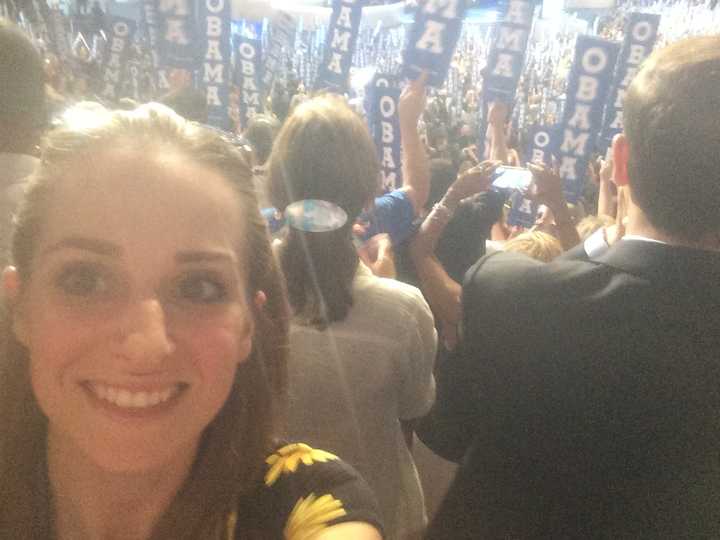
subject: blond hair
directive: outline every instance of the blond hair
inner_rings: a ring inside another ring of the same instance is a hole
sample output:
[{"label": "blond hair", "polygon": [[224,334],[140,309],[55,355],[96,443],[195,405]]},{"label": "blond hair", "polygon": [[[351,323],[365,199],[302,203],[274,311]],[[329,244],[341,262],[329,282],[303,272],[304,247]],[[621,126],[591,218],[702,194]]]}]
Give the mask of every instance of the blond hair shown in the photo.
[{"label": "blond hair", "polygon": [[549,262],[562,253],[562,246],[556,238],[549,234],[537,230],[535,231],[528,231],[521,234],[506,242],[503,247],[503,251],[523,253],[537,260],[544,262]]},{"label": "blond hair", "polygon": [[591,235],[599,229],[613,225],[615,220],[612,217],[604,215],[589,215],[581,220],[576,227],[581,240],[585,240]]}]

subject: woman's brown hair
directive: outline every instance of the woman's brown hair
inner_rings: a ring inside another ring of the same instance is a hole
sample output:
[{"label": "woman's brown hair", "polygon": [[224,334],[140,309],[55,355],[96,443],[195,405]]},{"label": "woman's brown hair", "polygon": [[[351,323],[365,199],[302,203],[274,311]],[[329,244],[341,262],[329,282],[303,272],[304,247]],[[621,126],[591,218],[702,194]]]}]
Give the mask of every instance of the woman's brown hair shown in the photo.
[{"label": "woman's brown hair", "polygon": [[[161,105],[149,105],[130,112],[78,107],[68,115],[65,124],[49,135],[44,145],[40,169],[30,185],[24,202],[17,216],[11,256],[20,276],[21,286],[32,278],[35,249],[44,226],[44,218],[54,185],[71,165],[93,163],[93,153],[121,144],[140,153],[171,150],[221,173],[235,188],[246,224],[245,255],[248,295],[251,300],[257,291],[263,291],[268,299],[265,306],[258,310],[251,301],[255,322],[253,348],[249,358],[239,366],[230,396],[219,413],[204,432],[194,466],[185,483],[155,528],[151,540],[212,539],[226,537],[226,517],[262,477],[264,459],[272,449],[280,433],[286,383],[288,309],[282,278],[272,253],[265,223],[258,210],[249,167],[237,150],[220,135],[193,123],[185,121]],[[52,530],[45,467],[47,422],[33,397],[28,367],[28,352],[15,338],[12,331],[12,308],[4,310],[0,324],[0,495],[0,538],[47,539]]]},{"label": "woman's brown hair", "polygon": [[287,280],[289,299],[295,313],[312,325],[322,329],[332,322],[343,320],[347,315],[352,304],[352,284],[358,264],[358,258],[352,239],[352,226],[362,209],[370,203],[378,187],[379,164],[374,145],[364,120],[339,97],[326,95],[314,98],[299,105],[285,123],[276,140],[269,161],[269,194],[271,202],[281,211],[292,202],[308,199],[318,199],[334,203],[346,212],[348,219],[344,226],[331,232],[309,233],[289,228],[279,253],[280,262]]}]

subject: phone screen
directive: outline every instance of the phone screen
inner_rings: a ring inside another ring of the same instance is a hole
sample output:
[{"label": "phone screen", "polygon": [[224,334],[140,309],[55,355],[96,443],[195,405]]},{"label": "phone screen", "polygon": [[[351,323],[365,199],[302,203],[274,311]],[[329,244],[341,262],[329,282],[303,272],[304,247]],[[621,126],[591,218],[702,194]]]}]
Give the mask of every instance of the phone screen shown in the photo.
[{"label": "phone screen", "polygon": [[514,167],[503,166],[497,168],[494,175],[493,187],[500,189],[511,189],[524,190],[529,186],[532,180],[532,173],[529,169]]}]

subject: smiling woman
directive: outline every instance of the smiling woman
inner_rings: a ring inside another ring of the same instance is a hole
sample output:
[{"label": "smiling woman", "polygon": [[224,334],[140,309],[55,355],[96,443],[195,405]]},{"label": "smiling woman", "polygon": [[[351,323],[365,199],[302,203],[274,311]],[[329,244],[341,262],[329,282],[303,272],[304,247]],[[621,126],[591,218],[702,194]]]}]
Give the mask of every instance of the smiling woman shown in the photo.
[{"label": "smiling woman", "polygon": [[[283,286],[257,206],[249,168],[229,142],[152,104],[128,113],[92,109],[92,116],[73,111],[47,141],[41,167],[17,216],[12,255],[14,264],[2,274],[8,311],[0,329],[0,538],[57,539],[220,539],[381,538],[372,496],[358,475],[334,456],[300,444],[277,448],[284,399],[288,312]],[[294,464],[280,471],[277,462]]]}]

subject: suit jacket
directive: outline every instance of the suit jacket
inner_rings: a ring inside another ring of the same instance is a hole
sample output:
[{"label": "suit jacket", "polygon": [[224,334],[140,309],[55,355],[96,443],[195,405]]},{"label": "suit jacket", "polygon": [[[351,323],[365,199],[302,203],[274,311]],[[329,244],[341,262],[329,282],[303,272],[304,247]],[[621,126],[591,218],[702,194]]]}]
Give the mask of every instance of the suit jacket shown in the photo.
[{"label": "suit jacket", "polygon": [[436,423],[456,446],[448,451],[466,455],[444,503],[430,527],[427,539],[624,538],[720,538],[720,254],[635,240],[621,241],[597,260],[538,263],[518,254],[502,253],[484,257],[468,273],[464,287],[464,339],[453,362],[445,362],[434,415]]}]

